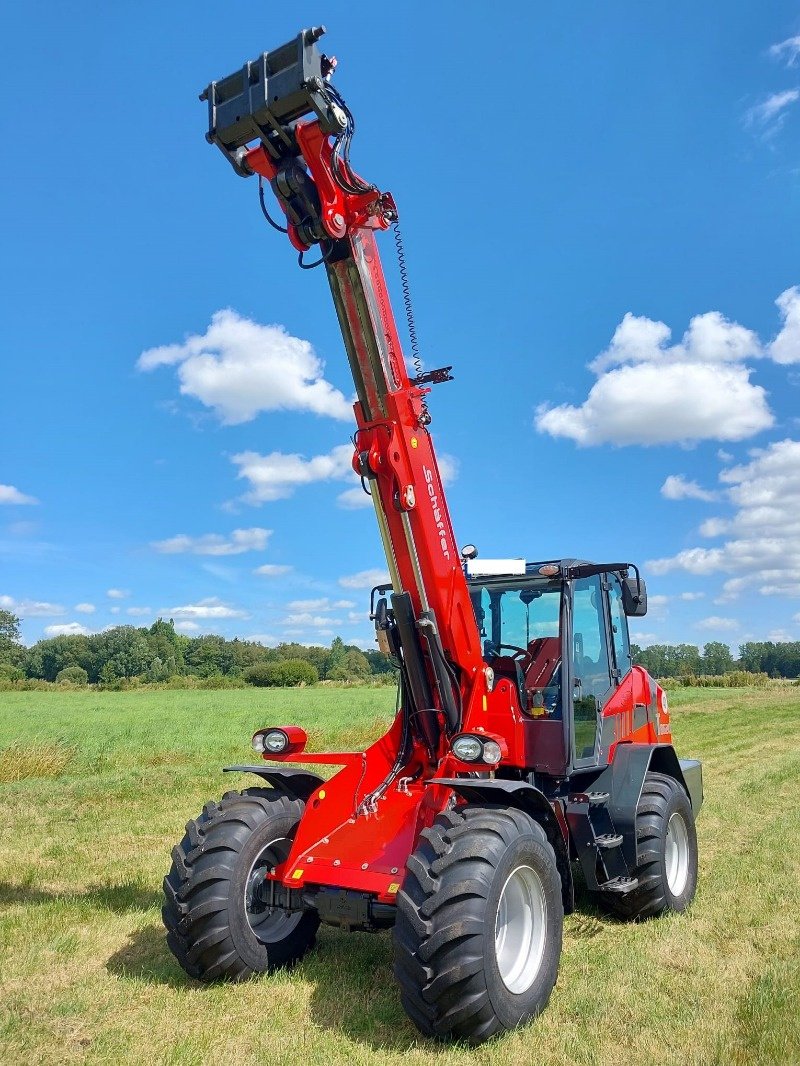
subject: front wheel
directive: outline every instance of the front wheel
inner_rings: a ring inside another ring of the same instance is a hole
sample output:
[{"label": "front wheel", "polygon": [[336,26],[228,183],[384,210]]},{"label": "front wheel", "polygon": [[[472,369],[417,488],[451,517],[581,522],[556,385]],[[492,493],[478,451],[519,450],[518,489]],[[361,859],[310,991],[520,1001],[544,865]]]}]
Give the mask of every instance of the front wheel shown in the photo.
[{"label": "front wheel", "polygon": [[268,789],[255,788],[226,794],[219,804],[207,803],[199,817],[187,824],[184,838],[173,850],[173,864],[164,881],[165,902],[162,911],[169,948],[188,975],[203,981],[218,979],[240,980],[296,963],[313,945],[319,922],[316,912],[270,907],[266,884],[269,870],[287,858],[304,805]]},{"label": "front wheel", "polygon": [[640,920],[671,911],[684,912],[695,896],[698,874],[698,846],[693,811],[685,790],[672,777],[654,772],[647,772],[637,808],[636,831],[639,855],[638,865],[632,872],[639,882],[634,890],[623,896],[600,892],[600,900],[611,913],[625,920]]},{"label": "front wheel", "polygon": [[563,916],[561,885],[554,852],[541,826],[522,812],[509,808],[468,806],[441,813],[431,828],[422,832],[419,845],[408,861],[407,872],[398,900],[394,931],[395,969],[404,1007],[414,1024],[425,1036],[462,1039],[476,1043],[528,1021],[546,1006],[557,976],[561,951]]}]

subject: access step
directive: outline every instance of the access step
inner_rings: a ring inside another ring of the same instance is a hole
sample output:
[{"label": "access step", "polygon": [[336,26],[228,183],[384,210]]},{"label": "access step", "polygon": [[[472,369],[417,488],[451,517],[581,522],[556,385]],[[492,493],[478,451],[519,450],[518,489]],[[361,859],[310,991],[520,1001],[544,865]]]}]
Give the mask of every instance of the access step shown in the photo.
[{"label": "access step", "polygon": [[606,804],[610,798],[610,794],[608,792],[598,791],[591,791],[586,794],[590,806],[598,806]]},{"label": "access step", "polygon": [[621,834],[609,833],[608,833],[595,836],[595,844],[600,848],[607,849],[616,848],[622,844],[623,838]]},{"label": "access step", "polygon": [[599,885],[599,890],[603,892],[612,892],[620,894],[625,894],[631,891],[637,887],[639,883],[637,877],[625,876],[619,876]]}]

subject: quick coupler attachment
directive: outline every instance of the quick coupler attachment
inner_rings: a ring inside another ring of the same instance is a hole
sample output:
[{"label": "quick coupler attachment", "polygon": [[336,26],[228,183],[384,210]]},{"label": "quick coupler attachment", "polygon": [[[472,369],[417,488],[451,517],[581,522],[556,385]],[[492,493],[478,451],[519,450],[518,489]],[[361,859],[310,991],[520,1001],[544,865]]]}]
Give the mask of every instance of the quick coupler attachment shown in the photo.
[{"label": "quick coupler attachment", "polygon": [[299,148],[293,135],[293,124],[305,116],[312,115],[318,119],[323,130],[332,135],[341,134],[347,119],[325,88],[336,62],[319,51],[316,43],[326,31],[324,26],[302,30],[296,38],[244,65],[240,70],[220,80],[211,82],[199,97],[208,102],[209,122],[207,141],[218,146],[240,176],[250,176],[251,172],[242,162],[242,148],[258,140],[275,161],[298,155]]}]

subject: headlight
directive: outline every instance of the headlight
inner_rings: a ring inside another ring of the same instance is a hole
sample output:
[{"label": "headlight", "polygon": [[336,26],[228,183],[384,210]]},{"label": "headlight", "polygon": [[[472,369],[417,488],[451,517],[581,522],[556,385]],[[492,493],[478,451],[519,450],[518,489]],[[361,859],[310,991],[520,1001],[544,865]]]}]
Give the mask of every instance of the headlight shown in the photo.
[{"label": "headlight", "polygon": [[272,730],[263,735],[263,751],[275,754],[283,753],[289,745],[289,737],[281,730]]},{"label": "headlight", "polygon": [[264,749],[264,733],[256,733],[252,738],[252,747],[256,752],[263,753]]},{"label": "headlight", "polygon": [[462,761],[467,762],[473,762],[481,760],[483,753],[484,747],[482,743],[477,737],[465,735],[459,737],[453,742],[452,747],[453,754]]},{"label": "headlight", "polygon": [[501,747],[495,740],[486,740],[483,744],[483,761],[490,764],[499,763],[502,755]]}]

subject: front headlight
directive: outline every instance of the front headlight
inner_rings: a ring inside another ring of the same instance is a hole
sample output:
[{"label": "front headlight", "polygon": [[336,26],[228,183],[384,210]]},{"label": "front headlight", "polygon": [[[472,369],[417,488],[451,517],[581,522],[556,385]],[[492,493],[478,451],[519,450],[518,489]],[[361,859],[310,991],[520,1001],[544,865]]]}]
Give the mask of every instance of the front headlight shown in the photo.
[{"label": "front headlight", "polygon": [[482,743],[477,737],[466,735],[455,739],[452,745],[453,754],[460,760],[466,762],[475,762],[482,759],[484,747]]},{"label": "front headlight", "polygon": [[263,751],[273,754],[279,754],[285,751],[289,744],[289,738],[285,732],[276,729],[265,733],[263,737]]},{"label": "front headlight", "polygon": [[500,763],[502,752],[499,744],[493,740],[486,740],[483,744],[483,761],[490,764]]}]

